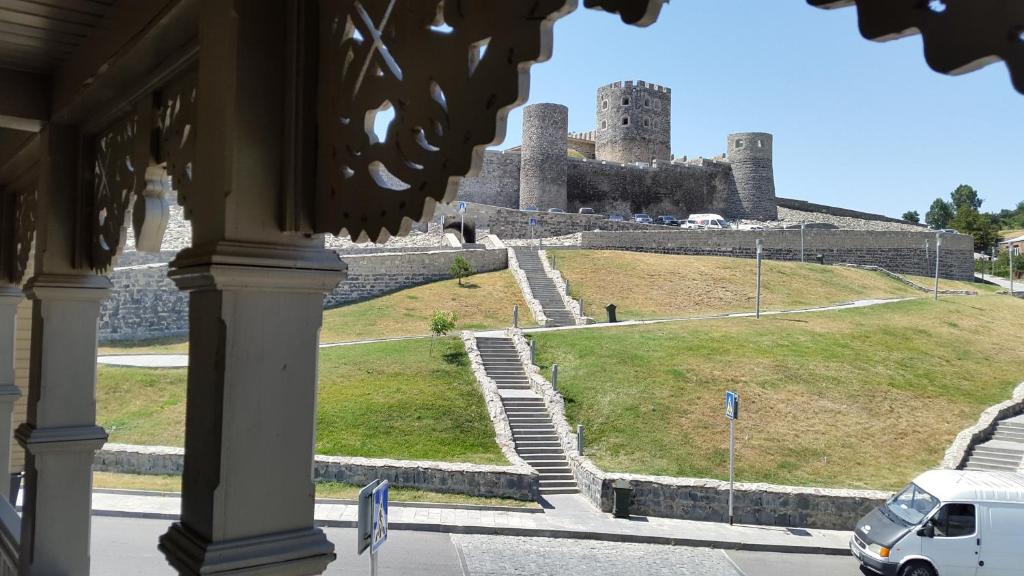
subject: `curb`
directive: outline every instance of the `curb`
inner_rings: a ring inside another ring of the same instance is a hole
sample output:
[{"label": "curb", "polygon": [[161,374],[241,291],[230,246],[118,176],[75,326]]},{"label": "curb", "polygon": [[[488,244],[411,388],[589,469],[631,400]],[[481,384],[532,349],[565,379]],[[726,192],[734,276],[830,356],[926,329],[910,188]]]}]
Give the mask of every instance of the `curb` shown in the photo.
[{"label": "curb", "polygon": [[[389,522],[389,529],[438,533],[568,539],[588,540],[612,542],[650,544],[759,552],[838,556],[850,556],[849,548],[841,548],[807,545],[764,544],[696,538],[681,538],[660,536],[554,529],[543,529],[452,525],[432,523]],[[174,514],[103,510],[94,510],[91,516],[106,517],[177,520],[179,516]],[[314,524],[319,527],[344,528],[357,528],[356,520],[315,520]]]}]

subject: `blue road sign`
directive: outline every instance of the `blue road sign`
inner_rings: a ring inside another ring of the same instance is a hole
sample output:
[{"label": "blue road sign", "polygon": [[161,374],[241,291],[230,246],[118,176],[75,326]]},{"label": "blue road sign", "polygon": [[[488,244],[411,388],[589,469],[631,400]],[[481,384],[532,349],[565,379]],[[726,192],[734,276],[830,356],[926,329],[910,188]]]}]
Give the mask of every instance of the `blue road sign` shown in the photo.
[{"label": "blue road sign", "polygon": [[372,497],[372,517],[371,540],[371,553],[376,553],[380,547],[385,543],[388,537],[388,501],[389,481],[383,481],[373,490]]},{"label": "blue road sign", "polygon": [[461,213],[465,213],[467,209],[467,203],[461,200],[458,204],[458,211]]},{"label": "blue road sign", "polygon": [[537,220],[535,217],[531,217],[529,220],[529,226],[536,226],[537,224]]},{"label": "blue road sign", "polygon": [[727,391],[725,398],[725,414],[727,418],[734,420],[739,418],[739,396],[735,392]]}]

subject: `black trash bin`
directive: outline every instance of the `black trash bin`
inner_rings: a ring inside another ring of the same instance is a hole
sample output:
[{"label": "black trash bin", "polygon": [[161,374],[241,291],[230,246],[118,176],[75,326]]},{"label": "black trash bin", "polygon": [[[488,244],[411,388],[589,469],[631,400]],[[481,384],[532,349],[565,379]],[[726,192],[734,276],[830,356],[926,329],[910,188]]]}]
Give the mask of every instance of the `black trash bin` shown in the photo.
[{"label": "black trash bin", "polygon": [[815,258],[818,264],[824,264],[824,255],[822,254],[817,254]]},{"label": "black trash bin", "polygon": [[613,304],[609,304],[605,307],[606,309],[609,323],[617,323],[616,311],[617,307]]},{"label": "black trash bin", "polygon": [[613,483],[613,509],[612,513],[615,518],[630,518],[630,506],[633,490],[629,481],[619,479]]}]

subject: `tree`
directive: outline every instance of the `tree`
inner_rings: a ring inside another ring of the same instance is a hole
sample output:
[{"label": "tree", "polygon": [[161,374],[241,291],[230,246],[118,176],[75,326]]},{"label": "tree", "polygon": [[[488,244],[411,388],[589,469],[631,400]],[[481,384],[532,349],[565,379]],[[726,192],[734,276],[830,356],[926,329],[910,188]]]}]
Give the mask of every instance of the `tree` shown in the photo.
[{"label": "tree", "polygon": [[432,316],[430,322],[430,330],[433,336],[431,340],[430,353],[432,356],[432,349],[436,338],[447,334],[456,328],[457,316],[455,312],[436,311]]},{"label": "tree", "polygon": [[987,215],[979,213],[977,209],[967,203],[959,206],[954,217],[949,221],[949,226],[964,234],[968,234],[974,237],[974,251],[985,253],[999,241],[999,233]]},{"label": "tree", "polygon": [[462,285],[462,279],[476,273],[466,259],[462,255],[457,255],[449,271],[452,277],[457,278],[460,286]]},{"label": "tree", "polygon": [[950,220],[953,218],[954,214],[953,206],[940,198],[936,198],[931,205],[925,217],[925,223],[931,227],[938,229],[947,228]]},{"label": "tree", "polygon": [[962,207],[967,207],[972,208],[976,211],[980,210],[983,200],[978,196],[977,192],[972,186],[960,184],[951,194],[951,201],[954,210],[958,210]]},{"label": "tree", "polygon": [[903,214],[902,217],[903,220],[917,224],[921,223],[920,222],[920,216],[917,210],[911,210],[913,211],[908,211]]}]

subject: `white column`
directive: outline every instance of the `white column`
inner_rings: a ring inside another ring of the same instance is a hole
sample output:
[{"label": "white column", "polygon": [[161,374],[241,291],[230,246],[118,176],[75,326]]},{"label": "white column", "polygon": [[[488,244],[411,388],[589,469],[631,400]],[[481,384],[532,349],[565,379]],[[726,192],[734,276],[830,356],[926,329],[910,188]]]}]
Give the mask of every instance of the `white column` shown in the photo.
[{"label": "white column", "polygon": [[0,497],[10,498],[10,472],[11,450],[13,439],[12,428],[14,404],[22,394],[15,383],[15,368],[14,361],[16,330],[16,317],[18,305],[23,301],[24,297],[20,289],[14,286],[0,286]]},{"label": "white column", "polygon": [[241,3],[234,0],[204,0],[200,8],[200,44],[194,169],[187,207],[192,216],[193,248],[182,251],[171,264],[170,278],[190,294],[190,341],[181,517],[159,541],[168,562],[182,575],[319,575],[334,558],[334,547],[314,522],[314,485],[312,475],[315,433],[318,339],[322,318],[323,295],[343,279],[344,266],[334,253],[323,248],[323,238],[281,231],[282,182],[287,179],[282,138],[286,119],[284,93],[286,61],[285,38],[286,0]]},{"label": "white column", "polygon": [[20,559],[21,576],[88,576],[90,561],[91,468],[94,452],[107,440],[104,430],[95,423],[97,320],[101,301],[110,293],[109,279],[75,267],[77,250],[81,250],[84,238],[78,235],[78,132],[72,127],[51,124],[41,133],[34,275],[25,285],[25,293],[32,301],[32,333],[26,422],[17,428],[16,437],[26,452]]}]

